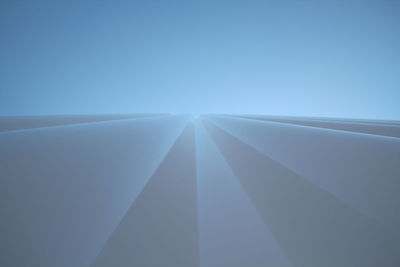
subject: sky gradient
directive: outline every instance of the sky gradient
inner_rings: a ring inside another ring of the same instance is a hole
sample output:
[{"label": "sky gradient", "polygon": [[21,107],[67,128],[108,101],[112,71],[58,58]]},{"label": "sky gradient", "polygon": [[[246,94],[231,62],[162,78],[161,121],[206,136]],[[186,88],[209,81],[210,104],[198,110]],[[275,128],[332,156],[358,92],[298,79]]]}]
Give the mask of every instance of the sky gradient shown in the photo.
[{"label": "sky gradient", "polygon": [[247,113],[281,115],[344,117],[380,119],[400,119],[400,2],[395,0],[229,0],[113,1],[5,0],[0,2],[0,115],[124,113]]}]

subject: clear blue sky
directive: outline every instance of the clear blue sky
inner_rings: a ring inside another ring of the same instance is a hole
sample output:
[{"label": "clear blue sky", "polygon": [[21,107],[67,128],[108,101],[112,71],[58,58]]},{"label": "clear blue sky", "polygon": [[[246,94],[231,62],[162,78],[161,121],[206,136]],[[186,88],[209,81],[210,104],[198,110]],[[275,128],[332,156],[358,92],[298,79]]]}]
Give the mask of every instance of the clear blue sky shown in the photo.
[{"label": "clear blue sky", "polygon": [[1,0],[0,8],[0,115],[163,112],[182,113],[247,113],[372,118],[400,119],[400,1],[392,0],[183,0],[104,1],[74,0]]}]

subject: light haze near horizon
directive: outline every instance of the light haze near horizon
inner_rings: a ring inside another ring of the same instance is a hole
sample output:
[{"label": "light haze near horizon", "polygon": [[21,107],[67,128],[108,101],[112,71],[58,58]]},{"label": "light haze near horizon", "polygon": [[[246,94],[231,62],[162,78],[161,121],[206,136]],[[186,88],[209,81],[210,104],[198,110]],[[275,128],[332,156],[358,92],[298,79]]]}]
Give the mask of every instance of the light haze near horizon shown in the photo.
[{"label": "light haze near horizon", "polygon": [[400,119],[400,2],[392,0],[310,0],[183,1],[43,1],[10,0],[0,2],[0,115],[135,113],[243,113],[306,116],[317,116],[385,119]]}]

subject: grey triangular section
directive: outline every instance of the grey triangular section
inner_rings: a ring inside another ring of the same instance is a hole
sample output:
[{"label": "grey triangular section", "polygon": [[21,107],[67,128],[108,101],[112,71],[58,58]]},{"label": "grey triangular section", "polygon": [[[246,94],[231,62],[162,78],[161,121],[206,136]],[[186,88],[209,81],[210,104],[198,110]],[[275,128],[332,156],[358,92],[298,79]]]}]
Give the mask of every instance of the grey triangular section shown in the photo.
[{"label": "grey triangular section", "polygon": [[258,267],[285,267],[292,266],[284,254],[239,182],[201,124],[199,123],[196,130],[198,183],[199,236],[200,242],[200,261],[202,267],[241,267],[245,266]]},{"label": "grey triangular section", "polygon": [[115,121],[98,124],[83,124],[67,127],[57,127],[45,128],[35,131],[17,131],[0,134],[0,218],[0,266],[20,267],[31,266],[52,267],[89,266],[144,186],[159,165],[187,122],[185,117],[170,117]]},{"label": "grey triangular section", "polygon": [[260,118],[267,119],[302,120],[306,120],[334,122],[347,123],[356,124],[354,123],[367,124],[373,124],[387,126],[400,126],[400,120],[367,119],[347,118],[324,117],[304,116],[284,116],[272,115],[250,114],[228,114],[226,115],[238,117],[260,119]]},{"label": "grey triangular section", "polygon": [[294,266],[315,267],[323,266],[327,267],[382,266],[398,266],[400,259],[400,242],[399,237],[385,227],[372,220],[363,214],[339,201],[331,195],[308,182],[302,177],[285,168],[251,147],[212,124],[206,123],[207,128],[238,178],[247,192],[262,217],[290,259]]},{"label": "grey triangular section", "polygon": [[198,252],[196,175],[195,162],[194,132],[193,125],[189,125],[185,130],[146,186],[141,194],[133,204],[96,259],[92,266],[97,267],[107,267],[111,266],[126,267],[136,266],[145,267],[161,266],[166,267],[194,267],[199,266]]},{"label": "grey triangular section", "polygon": [[375,123],[372,121],[359,122],[343,121],[336,121],[309,119],[297,119],[289,118],[281,119],[266,117],[243,116],[241,117],[260,120],[277,122],[294,124],[306,126],[339,130],[346,131],[386,136],[395,137],[400,137],[400,125],[388,125]]},{"label": "grey triangular section", "polygon": [[400,126],[400,121],[398,120],[391,120],[385,119],[387,120],[381,119],[368,119],[344,118],[340,118],[322,117],[304,117],[308,119],[308,118],[316,120],[330,121],[335,122],[341,122],[354,123],[371,124],[369,123],[375,124],[384,125],[391,126],[389,125],[396,126]]},{"label": "grey triangular section", "polygon": [[400,190],[400,139],[382,136],[369,135],[326,129],[272,122],[222,117],[212,117],[210,119],[228,132],[279,163],[299,174],[316,185],[326,190],[347,203],[374,218],[390,228],[400,234],[400,203],[397,198]]},{"label": "grey triangular section", "polygon": [[9,131],[30,129],[46,127],[65,125],[85,123],[105,121],[116,120],[129,119],[150,117],[162,115],[160,114],[122,114],[118,115],[106,114],[104,115],[53,115],[31,116],[0,116],[0,132],[5,131]]}]

